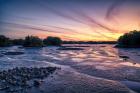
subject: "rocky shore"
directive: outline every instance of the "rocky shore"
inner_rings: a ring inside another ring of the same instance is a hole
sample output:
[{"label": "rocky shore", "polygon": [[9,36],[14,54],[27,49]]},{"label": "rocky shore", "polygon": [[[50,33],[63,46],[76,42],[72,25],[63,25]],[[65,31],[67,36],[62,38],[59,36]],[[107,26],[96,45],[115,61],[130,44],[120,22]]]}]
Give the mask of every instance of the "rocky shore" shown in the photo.
[{"label": "rocky shore", "polygon": [[6,93],[23,93],[23,91],[27,88],[36,87],[40,85],[43,79],[48,77],[51,74],[58,68],[54,67],[45,67],[37,68],[33,67],[35,68],[20,67],[20,68],[17,67],[12,69],[0,71],[0,91],[6,91]]}]

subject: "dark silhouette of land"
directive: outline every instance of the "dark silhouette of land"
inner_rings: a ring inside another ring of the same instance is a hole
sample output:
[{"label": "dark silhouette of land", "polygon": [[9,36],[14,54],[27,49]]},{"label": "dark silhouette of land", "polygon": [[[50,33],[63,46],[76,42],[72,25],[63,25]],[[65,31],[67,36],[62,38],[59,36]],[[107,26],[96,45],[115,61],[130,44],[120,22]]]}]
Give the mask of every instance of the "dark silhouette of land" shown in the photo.
[{"label": "dark silhouette of land", "polygon": [[5,47],[15,45],[21,45],[25,47],[36,47],[51,46],[61,46],[63,44],[115,44],[118,42],[114,41],[62,41],[61,38],[57,37],[49,36],[44,39],[43,40],[36,36],[26,36],[25,39],[11,39],[3,35],[0,35],[0,47]]},{"label": "dark silhouette of land", "polygon": [[125,33],[125,34],[119,37],[118,42],[116,46],[116,47],[125,48],[140,48],[140,31],[135,30],[133,31],[128,32],[130,33]]},{"label": "dark silhouette of land", "polygon": [[125,35],[120,36],[118,40],[116,41],[62,41],[61,38],[57,37],[49,36],[44,39],[40,39],[39,37],[35,36],[26,36],[25,39],[15,39],[13,40],[3,35],[0,35],[0,47],[5,47],[15,45],[21,45],[25,47],[36,47],[51,46],[61,46],[63,44],[117,44],[116,47],[123,48],[139,48],[140,46],[140,31],[139,31],[133,30],[135,31],[131,31],[128,33],[123,34]]},{"label": "dark silhouette of land", "polygon": [[63,44],[116,44],[118,42],[116,41],[63,41]]},{"label": "dark silhouette of land", "polygon": [[61,46],[62,42],[61,38],[57,37],[48,36],[47,38],[43,39],[43,40],[36,36],[26,36],[25,39],[15,39],[13,40],[3,35],[0,35],[0,47],[6,47],[16,45],[22,45],[24,47],[36,47],[51,46]]}]

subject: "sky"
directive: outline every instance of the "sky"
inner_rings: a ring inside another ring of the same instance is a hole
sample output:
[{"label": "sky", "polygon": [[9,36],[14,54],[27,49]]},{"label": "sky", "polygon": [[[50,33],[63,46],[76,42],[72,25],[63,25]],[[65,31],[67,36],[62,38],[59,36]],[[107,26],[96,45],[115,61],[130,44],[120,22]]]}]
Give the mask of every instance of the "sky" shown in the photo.
[{"label": "sky", "polygon": [[112,41],[117,40],[119,36],[130,31],[135,30],[140,30],[140,0],[0,0],[0,35],[5,35],[11,38],[23,38],[28,35],[33,35],[38,36],[41,38],[45,38],[48,36],[56,36],[68,41],[70,40],[77,41]]}]

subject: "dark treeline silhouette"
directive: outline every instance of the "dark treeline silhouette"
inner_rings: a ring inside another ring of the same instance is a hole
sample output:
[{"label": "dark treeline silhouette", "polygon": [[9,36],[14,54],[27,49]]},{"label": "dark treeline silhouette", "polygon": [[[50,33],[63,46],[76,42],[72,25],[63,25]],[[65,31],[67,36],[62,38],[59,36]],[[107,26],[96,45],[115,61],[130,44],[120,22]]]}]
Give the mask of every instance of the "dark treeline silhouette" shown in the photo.
[{"label": "dark treeline silhouette", "polygon": [[29,36],[25,37],[25,39],[23,45],[25,47],[37,47],[50,46],[61,46],[62,42],[62,41],[59,37],[55,37],[49,36],[47,38],[43,39],[43,40],[36,36]]},{"label": "dark treeline silhouette", "polygon": [[50,36],[45,39],[43,41],[45,45],[49,45],[50,47],[50,45],[59,46],[62,44],[62,40],[58,37],[54,37]]},{"label": "dark treeline silhouette", "polygon": [[12,44],[15,45],[23,45],[24,43],[24,39],[14,39],[13,41],[12,39]]},{"label": "dark treeline silhouette", "polygon": [[4,35],[0,35],[0,47],[6,47],[14,45],[21,45],[25,47],[36,47],[51,46],[61,46],[62,42],[62,41],[59,37],[55,37],[49,36],[43,40],[36,36],[26,36],[25,39],[13,39],[13,40],[8,38],[5,36]]},{"label": "dark treeline silhouette", "polygon": [[35,36],[29,36],[25,37],[25,39],[23,45],[25,47],[43,47],[44,46],[43,42],[39,37]]},{"label": "dark treeline silhouette", "polygon": [[63,41],[63,44],[116,44],[118,42],[114,41]]},{"label": "dark treeline silhouette", "polygon": [[118,41],[62,41],[61,38],[57,37],[48,36],[47,38],[43,39],[43,40],[36,36],[26,36],[25,39],[15,39],[13,40],[3,35],[0,35],[0,47],[5,47],[15,45],[21,45],[25,47],[35,47],[50,46],[61,46],[63,44],[115,44],[117,43],[116,47],[129,48],[136,48],[140,47],[140,31],[139,31],[133,30],[135,31],[130,31],[129,33],[125,33],[125,34],[119,37]]},{"label": "dark treeline silhouette", "polygon": [[9,46],[12,44],[10,39],[4,36],[5,35],[0,35],[0,47],[4,47]]},{"label": "dark treeline silhouette", "polygon": [[116,47],[129,48],[140,48],[140,31],[134,30],[135,31],[131,31],[128,33],[123,34],[125,35],[120,36],[118,40],[118,45],[117,43]]},{"label": "dark treeline silhouette", "polygon": [[25,47],[36,47],[51,46],[61,46],[63,44],[115,44],[118,42],[114,41],[62,41],[61,38],[57,37],[49,36],[47,38],[43,39],[43,40],[36,36],[26,36],[25,39],[10,39],[3,35],[0,35],[0,47],[3,47],[15,45],[21,45]]}]

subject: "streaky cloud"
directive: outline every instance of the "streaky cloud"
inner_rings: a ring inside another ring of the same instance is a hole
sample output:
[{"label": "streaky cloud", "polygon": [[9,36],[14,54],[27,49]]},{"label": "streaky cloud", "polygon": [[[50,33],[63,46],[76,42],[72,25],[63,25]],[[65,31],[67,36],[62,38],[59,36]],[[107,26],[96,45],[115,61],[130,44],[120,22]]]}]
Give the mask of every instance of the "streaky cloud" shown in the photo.
[{"label": "streaky cloud", "polygon": [[[75,18],[75,17],[65,14],[65,13],[61,12],[49,6],[50,5],[44,4],[44,2],[42,2],[42,0],[40,0],[40,2],[37,3],[37,5],[40,5],[40,7],[41,7],[45,10],[47,9],[49,12],[52,12],[54,14],[63,18],[65,18],[69,20],[75,21],[74,22],[78,22],[78,23],[81,23],[84,24],[84,22],[79,19]],[[44,1],[44,0],[43,1]]]},{"label": "streaky cloud", "polygon": [[[96,25],[104,29],[107,29],[105,30],[112,32],[110,33],[114,32],[112,33],[118,32],[118,30],[112,29],[106,26],[94,19],[90,17],[81,11],[75,11],[74,9],[75,14],[76,13],[81,17],[85,18],[86,21],[88,21],[88,26],[90,26],[92,28]],[[109,39],[115,39],[112,37],[110,37],[106,35],[101,32],[94,30],[94,32],[98,33],[100,35],[105,37]]]},{"label": "streaky cloud", "polygon": [[[85,21],[84,22],[75,18],[72,16],[65,14],[66,13],[61,12],[47,6],[46,6],[49,11],[59,16],[66,18],[66,19],[72,20],[83,24],[91,27],[92,26],[87,23]],[[106,29],[110,31],[113,31],[110,29],[100,24],[98,22],[95,21],[94,23],[97,24],[99,26]],[[111,38],[107,36],[100,33],[101,32],[95,31],[96,33],[100,35],[105,36],[106,38]],[[89,17],[86,17],[87,18],[89,19]],[[92,22],[93,20],[91,20]],[[42,5],[42,4],[41,4]],[[75,13],[76,13],[76,12]],[[85,17],[85,16],[84,16]]]},{"label": "streaky cloud", "polygon": [[109,5],[109,9],[108,7],[105,18],[108,20],[112,20],[114,18],[112,17],[116,15],[114,13],[115,9],[117,9],[118,8],[128,0],[115,0],[111,5],[110,7]]},{"label": "streaky cloud", "polygon": [[63,32],[60,32],[51,30],[38,27],[29,25],[22,24],[10,22],[2,22],[1,20],[0,24],[1,22],[2,24],[11,26],[25,29],[35,30],[39,31],[48,32],[61,33]]},{"label": "streaky cloud", "polygon": [[63,30],[67,32],[67,34],[70,32],[77,34],[81,34],[86,35],[93,37],[96,37],[96,35],[92,35],[87,33],[80,32],[76,30],[69,28],[59,27],[55,26],[46,25],[44,25],[48,27],[52,27],[52,29],[54,29]]},{"label": "streaky cloud", "polygon": [[114,33],[120,31],[107,26],[104,24],[89,16],[81,11],[75,11],[75,13],[76,13],[80,16],[84,18],[91,24],[92,24],[92,26],[96,25],[104,29],[105,29],[110,32]]}]

